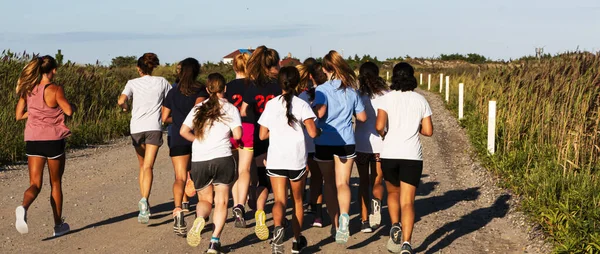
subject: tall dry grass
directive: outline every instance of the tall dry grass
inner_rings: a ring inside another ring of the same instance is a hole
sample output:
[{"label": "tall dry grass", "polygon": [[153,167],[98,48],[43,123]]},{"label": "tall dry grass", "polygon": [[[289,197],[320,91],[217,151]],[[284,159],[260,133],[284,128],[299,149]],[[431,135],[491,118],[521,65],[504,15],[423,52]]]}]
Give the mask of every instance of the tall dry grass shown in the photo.
[{"label": "tall dry grass", "polygon": [[[480,76],[474,70],[444,70],[451,74],[451,99],[448,106],[456,112],[458,99],[458,83],[465,83],[465,118],[461,123],[467,130],[471,139],[489,167],[502,177],[504,183],[523,197],[523,208],[556,243],[556,253],[600,253],[600,61],[600,56],[586,53],[571,53],[545,60],[525,62],[519,65],[506,65],[482,71]],[[486,141],[488,104],[490,100],[497,100],[497,122],[496,155],[487,156]],[[439,91],[439,81],[435,81],[431,91]]]}]

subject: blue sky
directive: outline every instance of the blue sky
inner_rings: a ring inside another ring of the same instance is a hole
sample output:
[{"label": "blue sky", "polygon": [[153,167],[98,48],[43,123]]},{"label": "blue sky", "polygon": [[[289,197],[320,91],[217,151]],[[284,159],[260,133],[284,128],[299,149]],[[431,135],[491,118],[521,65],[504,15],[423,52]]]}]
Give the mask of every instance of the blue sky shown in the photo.
[{"label": "blue sky", "polygon": [[19,52],[26,51],[52,55],[61,48],[66,58],[81,63],[91,63],[99,60],[107,65],[113,57],[124,55],[140,55],[146,52],[156,52],[163,63],[174,62],[189,56],[205,61],[217,61],[235,49],[253,47],[264,44],[279,51],[282,57],[289,52],[302,59],[310,56],[323,56],[329,49],[344,50],[344,55],[367,54],[383,59],[398,56],[437,56],[442,53],[479,53],[494,59],[507,59],[535,53],[533,48],[545,46],[545,52],[554,53],[577,49],[600,51],[600,0],[574,0],[568,1],[546,0],[516,0],[494,1],[473,0],[357,1],[304,0],[300,1],[200,1],[196,0],[160,1],[115,0],[89,1],[76,0],[44,1],[33,0],[27,1],[0,0],[0,49],[9,49]]}]

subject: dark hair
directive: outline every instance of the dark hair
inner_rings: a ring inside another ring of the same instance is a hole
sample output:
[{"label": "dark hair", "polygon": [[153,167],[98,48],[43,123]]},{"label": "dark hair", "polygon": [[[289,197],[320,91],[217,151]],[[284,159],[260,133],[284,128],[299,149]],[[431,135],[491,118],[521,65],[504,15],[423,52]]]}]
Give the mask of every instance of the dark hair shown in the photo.
[{"label": "dark hair", "polygon": [[[327,77],[323,70],[322,64],[320,62],[316,62],[308,71],[309,75],[312,76],[313,79],[317,86],[322,84],[326,82],[327,81]],[[307,90],[307,92],[309,96],[309,101],[313,101],[315,97],[316,88],[317,87],[313,86]]]},{"label": "dark hair", "polygon": [[211,127],[215,121],[223,121],[225,114],[221,110],[222,106],[219,100],[218,93],[223,93],[225,89],[225,78],[221,74],[217,73],[208,74],[206,86],[208,91],[210,95],[209,99],[204,102],[196,111],[194,117],[194,126],[193,130],[195,135],[197,139],[201,140],[204,138],[205,130]]},{"label": "dark hair", "polygon": [[187,58],[180,62],[181,70],[179,75],[178,87],[179,91],[186,96],[191,96],[197,92],[201,85],[197,80],[198,76],[200,73],[201,65],[196,59],[192,58]]},{"label": "dark hair", "polygon": [[258,47],[252,54],[248,60],[246,67],[247,75],[247,80],[254,82],[254,84],[261,87],[268,83],[271,80],[277,77],[270,72],[271,67],[278,67],[280,59],[278,52],[263,45]]},{"label": "dark hair", "polygon": [[295,91],[300,81],[300,74],[296,67],[290,66],[281,68],[278,75],[278,81],[284,93],[282,97],[284,100],[286,107],[286,116],[288,121],[288,125],[294,128],[294,123],[299,122],[296,118],[292,113],[292,100],[294,96]]},{"label": "dark hair", "polygon": [[315,58],[310,57],[306,59],[305,59],[303,63],[304,66],[309,68],[318,63]]},{"label": "dark hair", "polygon": [[41,81],[44,74],[48,74],[58,67],[57,61],[51,56],[47,55],[42,57],[34,57],[23,69],[18,80],[16,88],[16,92],[20,98],[24,98],[31,93],[34,87],[38,85]]},{"label": "dark hair", "polygon": [[395,65],[393,69],[392,81],[392,85],[389,87],[393,90],[408,91],[412,91],[418,86],[416,78],[414,76],[414,68],[409,64],[405,62],[402,62]]},{"label": "dark hair", "polygon": [[362,95],[366,95],[372,98],[376,95],[383,95],[386,90],[388,90],[388,87],[384,79],[379,76],[379,67],[375,63],[371,62],[365,62],[360,66],[359,73],[359,78],[358,76],[360,86],[359,89],[359,93]]},{"label": "dark hair", "polygon": [[157,55],[153,53],[145,53],[144,55],[139,58],[137,63],[137,67],[139,67],[142,73],[143,74],[147,75],[151,75],[154,69],[155,68],[160,65]]},{"label": "dark hair", "polygon": [[329,72],[333,74],[331,79],[340,79],[341,81],[340,89],[345,89],[349,87],[354,88],[356,85],[356,76],[354,72],[340,54],[333,50],[331,50],[323,59],[323,68]]}]

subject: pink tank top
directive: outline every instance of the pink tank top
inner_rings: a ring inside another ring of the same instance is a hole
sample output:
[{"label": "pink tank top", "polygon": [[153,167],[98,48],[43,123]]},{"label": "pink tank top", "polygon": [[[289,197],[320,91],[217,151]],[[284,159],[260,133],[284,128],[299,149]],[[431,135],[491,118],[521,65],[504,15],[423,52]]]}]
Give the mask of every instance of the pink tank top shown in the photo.
[{"label": "pink tank top", "polygon": [[54,108],[47,106],[44,100],[44,90],[49,85],[37,85],[26,99],[28,116],[25,128],[24,137],[25,141],[42,141],[61,140],[71,135],[71,132],[65,124],[63,111],[58,106]]}]

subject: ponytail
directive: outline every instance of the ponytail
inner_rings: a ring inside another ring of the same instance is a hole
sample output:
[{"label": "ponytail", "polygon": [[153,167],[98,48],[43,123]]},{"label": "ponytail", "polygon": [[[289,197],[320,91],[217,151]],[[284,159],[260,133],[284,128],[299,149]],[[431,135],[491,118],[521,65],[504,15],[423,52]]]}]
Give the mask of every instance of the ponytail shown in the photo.
[{"label": "ponytail", "polygon": [[282,97],[285,103],[286,111],[287,122],[290,127],[295,128],[294,124],[298,122],[298,119],[293,115],[292,110],[292,102],[294,95],[294,93],[299,84],[300,80],[300,74],[297,68],[289,65],[288,67],[283,67],[279,72],[278,81],[284,93]]},{"label": "ponytail", "polygon": [[194,127],[193,129],[195,135],[198,140],[203,140],[206,129],[212,127],[214,122],[226,120],[225,115],[222,111],[222,106],[218,94],[224,92],[225,86],[225,79],[220,73],[212,73],[207,78],[207,88],[210,95],[208,99],[196,110],[193,123]]},{"label": "ponytail", "polygon": [[379,70],[378,66],[374,63],[370,62],[366,62],[362,64],[359,70],[359,75],[358,79],[360,84],[359,91],[360,95],[366,95],[370,98],[372,98],[376,95],[382,95],[388,88],[386,82],[379,75]]},{"label": "ponytail", "polygon": [[52,56],[47,55],[42,57],[35,57],[26,65],[22,71],[18,80],[16,88],[16,92],[19,97],[23,98],[30,94],[35,86],[36,86],[41,82],[43,75],[51,72],[56,69],[58,65],[56,61]]},{"label": "ponytail", "polygon": [[340,89],[345,89],[349,87],[354,89],[356,86],[356,76],[354,72],[340,54],[333,50],[331,50],[323,59],[323,68],[334,75],[330,78],[335,79],[341,79],[341,84]]},{"label": "ponytail", "polygon": [[248,60],[246,67],[247,81],[255,82],[253,83],[258,86],[263,86],[276,76],[270,72],[270,68],[279,66],[279,60],[280,60],[278,52],[263,45],[258,47],[252,54]]}]

